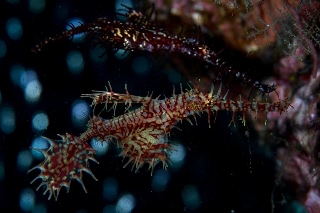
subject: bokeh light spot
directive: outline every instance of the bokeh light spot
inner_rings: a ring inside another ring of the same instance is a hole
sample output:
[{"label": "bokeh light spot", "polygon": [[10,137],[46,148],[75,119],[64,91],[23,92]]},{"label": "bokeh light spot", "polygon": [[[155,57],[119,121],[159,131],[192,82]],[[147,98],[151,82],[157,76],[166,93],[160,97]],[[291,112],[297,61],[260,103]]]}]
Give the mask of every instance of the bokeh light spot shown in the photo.
[{"label": "bokeh light spot", "polygon": [[1,40],[0,41],[0,58],[2,58],[6,55],[7,51],[7,47],[5,42]]},{"label": "bokeh light spot", "polygon": [[7,106],[0,109],[0,127],[3,133],[4,132],[5,134],[9,134],[13,133],[16,127],[16,119],[14,110],[10,107]]},{"label": "bokeh light spot", "polygon": [[25,98],[27,102],[32,103],[37,102],[40,98],[40,96],[42,92],[42,87],[41,83],[37,80],[32,80],[34,81],[29,82],[26,87],[24,92]]},{"label": "bokeh light spot", "polygon": [[150,66],[149,68],[149,63],[146,57],[138,56],[139,57],[135,57],[132,62],[132,68],[136,74],[144,74],[148,73],[150,69],[149,70]]},{"label": "bokeh light spot", "polygon": [[25,69],[22,65],[18,64],[15,64],[10,67],[10,76],[11,80],[15,86],[20,86],[20,80],[25,71]]},{"label": "bokeh light spot", "polygon": [[[84,23],[82,19],[81,18],[75,17],[76,18],[72,18],[68,24],[66,26],[66,30],[70,30],[74,27],[77,27]],[[72,41],[76,43],[84,41],[84,39],[86,35],[86,33],[80,33],[75,35],[74,35],[72,39]]]},{"label": "bokeh light spot", "polygon": [[183,165],[186,154],[186,151],[184,146],[178,143],[172,145],[172,150],[169,154],[169,157],[170,161],[172,164],[171,168],[176,169],[180,168]]},{"label": "bokeh light spot", "polygon": [[46,130],[49,124],[49,120],[47,114],[43,112],[38,112],[33,116],[32,121],[32,126],[34,130],[38,132],[42,132],[42,131]]},{"label": "bokeh light spot", "polygon": [[106,154],[109,148],[109,143],[108,143],[104,141],[99,141],[95,138],[91,140],[91,144],[92,148],[97,152],[95,154],[99,156],[104,155]]},{"label": "bokeh light spot", "polygon": [[32,142],[31,149],[32,147],[31,152],[33,157],[39,160],[43,160],[44,156],[41,152],[36,150],[37,149],[45,150],[48,149],[49,145],[48,140],[42,137],[36,137]]},{"label": "bokeh light spot", "polygon": [[17,73],[20,78],[19,79],[19,86],[24,90],[31,81],[39,80],[38,79],[36,72],[32,70],[27,70],[25,71],[23,67],[20,67],[21,70],[19,71],[18,69]]},{"label": "bokeh light spot", "polygon": [[120,49],[116,51],[115,56],[117,59],[122,60],[126,59],[129,54],[129,51],[122,49]]},{"label": "bokeh light spot", "polygon": [[116,212],[119,213],[130,213],[132,211],[136,204],[136,201],[133,195],[129,194],[124,194],[124,195],[120,197],[116,205]]},{"label": "bokeh light spot", "polygon": [[72,74],[77,74],[81,73],[81,72],[84,68],[84,62],[83,57],[81,52],[77,51],[74,50],[74,51],[69,52],[66,58],[67,65],[69,70]]},{"label": "bokeh light spot", "polygon": [[168,171],[167,170],[159,169],[158,171],[157,169],[152,177],[152,179],[151,186],[154,191],[159,192],[165,191],[166,188],[170,178],[170,175]]},{"label": "bokeh light spot", "polygon": [[29,7],[30,11],[36,14],[42,13],[44,10],[46,5],[46,1],[44,0],[29,0]]},{"label": "bokeh light spot", "polygon": [[193,185],[188,185],[184,187],[181,194],[184,204],[188,209],[193,210],[197,209],[200,205],[201,204],[199,194],[197,188]]},{"label": "bokeh light spot", "polygon": [[33,161],[32,155],[29,150],[23,150],[25,151],[21,151],[18,153],[17,160],[17,166],[20,171],[25,171],[30,168],[30,167],[32,163],[32,159]]},{"label": "bokeh light spot", "polygon": [[[115,12],[117,12],[118,14],[119,10],[121,14],[121,9],[123,12],[123,9],[127,9],[122,5],[124,5],[130,8],[134,8],[133,6],[133,2],[130,0],[116,0],[115,3]],[[122,21],[126,21],[126,17],[124,16],[119,15],[117,14],[116,16],[118,20]]]},{"label": "bokeh light spot", "polygon": [[13,40],[17,40],[21,38],[23,34],[23,30],[21,22],[18,18],[12,17],[11,19],[10,17],[6,23],[6,31],[10,39],[11,38]]},{"label": "bokeh light spot", "polygon": [[106,51],[105,48],[104,48],[100,46],[96,46],[92,49],[90,49],[90,56],[91,60],[95,63],[102,63],[106,62],[106,61],[108,57],[107,53],[104,51]]},{"label": "bokeh light spot", "polygon": [[85,101],[78,99],[79,100],[75,100],[72,105],[72,114],[71,112],[72,117],[72,121],[75,127],[79,128],[83,128],[87,123],[89,118],[90,111],[90,107]]},{"label": "bokeh light spot", "polygon": [[107,178],[106,178],[103,183],[103,192],[102,192],[104,199],[108,201],[112,201],[115,200],[118,193],[118,183],[116,179],[117,178],[111,177]]},{"label": "bokeh light spot", "polygon": [[28,212],[32,210],[35,204],[35,195],[33,190],[29,188],[25,188],[27,189],[23,189],[20,194],[20,207],[24,212]]}]

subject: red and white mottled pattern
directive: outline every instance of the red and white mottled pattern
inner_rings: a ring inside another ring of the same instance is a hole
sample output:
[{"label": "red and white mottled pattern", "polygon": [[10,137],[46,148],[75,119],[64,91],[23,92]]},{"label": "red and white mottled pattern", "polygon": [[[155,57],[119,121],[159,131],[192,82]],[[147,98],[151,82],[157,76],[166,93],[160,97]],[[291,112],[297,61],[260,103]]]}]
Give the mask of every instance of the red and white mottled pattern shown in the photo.
[{"label": "red and white mottled pattern", "polygon": [[[236,101],[227,99],[226,94],[222,98],[221,93],[222,84],[215,94],[213,86],[209,93],[199,91],[197,87],[183,92],[182,85],[180,94],[173,93],[172,97],[163,99],[155,98],[154,99],[150,96],[143,97],[130,95],[125,85],[126,94],[114,93],[109,83],[109,91],[96,92],[92,94],[84,94],[83,97],[88,97],[93,98],[93,104],[94,108],[97,104],[113,104],[112,108],[116,111],[116,104],[127,104],[126,113],[108,120],[103,119],[99,116],[94,116],[89,120],[87,130],[78,137],[68,134],[62,137],[61,141],[56,141],[49,139],[51,146],[47,151],[42,151],[46,158],[44,162],[34,168],[42,170],[36,179],[42,179],[40,186],[44,185],[47,187],[45,193],[49,190],[49,200],[53,194],[56,200],[60,190],[64,185],[68,190],[72,179],[79,181],[86,192],[86,190],[82,182],[82,170],[88,173],[95,179],[88,165],[88,160],[96,161],[93,156],[95,151],[90,147],[89,142],[94,138],[101,142],[105,141],[109,143],[116,140],[118,147],[122,150],[120,155],[128,160],[124,167],[132,162],[132,168],[136,171],[145,164],[149,165],[149,170],[153,171],[154,167],[161,161],[165,169],[168,165],[168,158],[167,154],[171,150],[171,146],[168,142],[169,133],[179,121],[187,120],[191,123],[189,117],[202,114],[204,112],[208,112],[208,122],[210,128],[210,114],[223,110],[230,111],[233,113],[231,123],[234,122],[234,113],[239,112],[243,115],[243,122],[245,125],[245,114],[249,112],[262,112],[266,114],[269,112],[285,112],[290,105],[287,99],[273,103],[250,101],[243,101],[240,99]],[[129,109],[132,103],[138,103],[142,105],[138,108],[131,111]]]}]

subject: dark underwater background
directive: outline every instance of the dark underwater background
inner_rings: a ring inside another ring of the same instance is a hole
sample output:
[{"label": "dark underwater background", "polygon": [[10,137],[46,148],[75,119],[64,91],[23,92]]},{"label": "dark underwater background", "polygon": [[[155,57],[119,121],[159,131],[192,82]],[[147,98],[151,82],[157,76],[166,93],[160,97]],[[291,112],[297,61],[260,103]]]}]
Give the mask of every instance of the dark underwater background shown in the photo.
[{"label": "dark underwater background", "polygon": [[[82,35],[52,43],[36,54],[31,51],[35,44],[47,37],[63,31],[70,24],[89,23],[100,17],[117,18],[116,14],[121,6],[119,1],[88,1],[2,0],[0,4],[0,184],[0,212],[75,212],[79,213],[90,212],[247,212],[271,212],[272,199],[280,202],[282,198],[275,185],[275,165],[272,148],[259,147],[254,131],[248,126],[229,126],[232,114],[225,112],[219,112],[215,124],[212,118],[212,128],[208,128],[207,115],[197,116],[197,124],[191,125],[186,121],[179,123],[171,133],[169,139],[176,149],[170,156],[172,164],[167,170],[163,170],[160,164],[155,168],[152,177],[146,166],[135,173],[130,166],[123,168],[126,160],[118,157],[119,153],[115,144],[108,145],[91,142],[98,151],[97,159],[101,164],[90,163],[90,167],[99,181],[95,181],[85,173],[83,178],[88,194],[84,192],[80,184],[72,181],[69,193],[63,188],[57,201],[48,199],[48,194],[42,195],[44,188],[36,189],[42,181],[36,180],[33,184],[29,183],[38,175],[39,171],[26,172],[44,159],[41,154],[29,147],[47,148],[48,144],[42,136],[58,140],[57,134],[69,133],[78,135],[85,130],[88,118],[93,115],[90,99],[79,98],[81,94],[87,94],[94,90],[105,90],[109,80],[114,92],[125,93],[124,87],[127,83],[130,94],[144,96],[153,91],[153,96],[171,97],[173,85],[180,89],[180,82],[187,89],[190,78],[183,76],[171,62],[172,55],[137,52],[128,53],[120,50],[116,52],[96,46]],[[113,112],[106,112],[101,115],[106,119],[112,119]],[[138,2],[122,1],[125,5],[136,6]],[[119,105],[115,114],[120,115],[125,108]],[[283,209],[277,205],[274,210],[279,212]],[[250,138],[246,137],[246,131],[250,132]],[[197,70],[196,64],[189,69]]]}]

